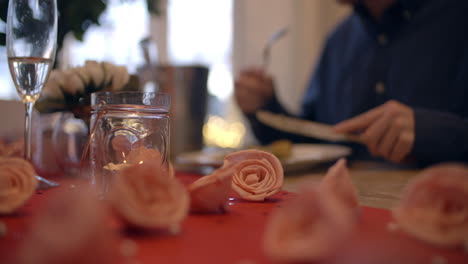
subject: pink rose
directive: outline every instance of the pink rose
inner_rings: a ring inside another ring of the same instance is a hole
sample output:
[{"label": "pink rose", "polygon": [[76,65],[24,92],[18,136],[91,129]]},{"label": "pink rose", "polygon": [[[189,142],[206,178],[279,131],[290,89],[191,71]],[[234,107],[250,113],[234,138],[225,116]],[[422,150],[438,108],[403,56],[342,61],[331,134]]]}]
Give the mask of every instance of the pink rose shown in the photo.
[{"label": "pink rose", "polygon": [[26,160],[19,158],[0,158],[0,214],[11,213],[23,205],[33,194],[38,183],[35,177],[36,173],[32,165]]},{"label": "pink rose", "polygon": [[445,246],[453,246],[465,243],[468,239],[468,166],[462,164],[452,163],[447,163],[430,167],[422,171],[419,176],[409,183],[404,191],[402,198],[398,205],[393,210],[393,216],[402,230],[415,237],[422,240],[436,245]]},{"label": "pink rose", "polygon": [[55,264],[68,263],[72,264],[87,263],[91,264],[106,263],[114,263],[116,259],[117,241],[117,234],[109,226],[109,217],[107,209],[98,199],[97,195],[93,192],[79,187],[75,189],[66,188],[58,193],[54,193],[33,219],[33,221],[18,251],[18,258],[15,263],[25,264],[29,263],[42,264]]},{"label": "pink rose", "polygon": [[189,195],[183,184],[171,175],[170,171],[165,168],[158,162],[143,162],[145,163],[130,166],[119,171],[112,186],[110,196],[110,201],[117,214],[131,226],[142,228],[177,230],[180,224],[188,214],[189,204]]},{"label": "pink rose", "polygon": [[353,231],[356,225],[355,217],[335,195],[319,190],[319,187],[314,184],[305,187],[296,197],[283,203],[281,207],[275,210],[268,221],[264,236],[264,249],[266,254],[271,260],[281,262],[311,262],[324,259],[334,254],[340,246],[344,244]]},{"label": "pink rose", "polygon": [[229,166],[231,163],[236,165],[233,177],[232,186],[233,190],[237,192],[243,199],[253,201],[263,201],[281,190],[283,183],[284,174],[282,165],[278,158],[272,154],[267,152],[252,149],[232,153],[226,156],[224,162],[224,166]]}]

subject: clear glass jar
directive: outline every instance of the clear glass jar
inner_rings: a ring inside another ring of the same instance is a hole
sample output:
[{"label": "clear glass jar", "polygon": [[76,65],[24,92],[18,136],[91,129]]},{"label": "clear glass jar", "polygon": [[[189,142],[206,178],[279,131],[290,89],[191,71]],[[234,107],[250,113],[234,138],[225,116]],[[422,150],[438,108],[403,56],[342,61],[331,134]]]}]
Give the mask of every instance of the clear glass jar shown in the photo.
[{"label": "clear glass jar", "polygon": [[89,157],[91,183],[97,185],[103,195],[111,189],[113,176],[120,170],[131,165],[140,164],[144,162],[161,162],[164,168],[168,168],[169,164],[170,120],[169,116],[170,102],[170,94],[147,92],[100,92],[91,94],[91,127]]}]

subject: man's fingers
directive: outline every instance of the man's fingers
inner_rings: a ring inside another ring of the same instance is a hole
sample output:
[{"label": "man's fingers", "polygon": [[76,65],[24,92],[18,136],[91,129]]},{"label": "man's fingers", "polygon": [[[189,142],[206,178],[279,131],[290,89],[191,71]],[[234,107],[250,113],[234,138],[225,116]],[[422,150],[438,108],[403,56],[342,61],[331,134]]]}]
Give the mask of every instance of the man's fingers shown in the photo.
[{"label": "man's fingers", "polygon": [[388,130],[379,144],[377,148],[377,154],[385,158],[391,157],[390,156],[394,146],[395,145],[398,138],[400,131],[401,133],[400,129],[395,126],[391,126]]},{"label": "man's fingers", "polygon": [[235,95],[237,103],[241,109],[243,111],[247,113],[251,113],[255,111],[260,106],[258,101],[257,96],[247,90],[243,89],[237,89],[239,90],[235,90]]},{"label": "man's fingers", "polygon": [[353,118],[343,121],[337,124],[336,124],[334,128],[336,132],[341,133],[349,133],[358,131],[366,128],[378,118],[384,112],[384,108],[381,106],[378,107],[370,110]]},{"label": "man's fingers", "polygon": [[368,147],[369,151],[374,155],[379,155],[377,147],[384,137],[390,127],[392,122],[393,116],[387,114],[383,114],[365,130],[361,136],[361,139],[365,142]]},{"label": "man's fingers", "polygon": [[[238,84],[238,85],[234,91],[235,98],[238,105],[243,112],[248,113],[252,113],[259,109],[259,108],[263,106],[270,97],[269,96],[265,96],[261,90],[252,88],[247,85],[242,85]],[[245,81],[242,83],[245,84]]]},{"label": "man's fingers", "polygon": [[414,134],[410,133],[401,133],[398,138],[397,142],[394,146],[391,155],[387,158],[394,162],[401,162],[410,152],[411,151],[414,140]]},{"label": "man's fingers", "polygon": [[236,86],[240,89],[247,90],[255,90],[258,88],[255,88],[261,85],[261,83],[259,79],[253,76],[244,76],[236,82]]},{"label": "man's fingers", "polygon": [[264,70],[258,67],[250,67],[244,70],[240,73],[243,76],[255,76],[264,75]]}]

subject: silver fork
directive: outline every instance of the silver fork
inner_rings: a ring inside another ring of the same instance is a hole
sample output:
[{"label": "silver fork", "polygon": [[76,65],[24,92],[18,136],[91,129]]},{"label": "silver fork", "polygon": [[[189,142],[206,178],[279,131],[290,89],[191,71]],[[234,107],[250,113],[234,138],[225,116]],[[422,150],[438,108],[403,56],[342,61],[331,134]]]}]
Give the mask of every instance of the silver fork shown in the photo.
[{"label": "silver fork", "polygon": [[37,189],[39,190],[48,189],[54,187],[58,187],[60,184],[56,182],[48,180],[38,175],[35,176],[39,183]]},{"label": "silver fork", "polygon": [[281,28],[273,33],[265,44],[263,48],[263,68],[266,69],[269,63],[270,59],[270,51],[273,45],[274,44],[284,36],[285,36],[288,31],[288,27],[286,26],[282,28]]}]

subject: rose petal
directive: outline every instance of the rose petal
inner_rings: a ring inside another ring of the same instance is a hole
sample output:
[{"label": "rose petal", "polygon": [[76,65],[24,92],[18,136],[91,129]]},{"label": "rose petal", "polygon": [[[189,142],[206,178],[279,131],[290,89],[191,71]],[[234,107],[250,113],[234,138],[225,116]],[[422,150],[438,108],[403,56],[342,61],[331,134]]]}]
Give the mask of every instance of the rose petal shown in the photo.
[{"label": "rose petal", "polygon": [[338,198],[350,208],[359,208],[359,202],[357,193],[356,189],[353,184],[347,167],[346,166],[346,159],[340,159],[332,166],[328,170],[324,178],[320,184],[320,188],[325,191],[337,196]]},{"label": "rose petal", "polygon": [[252,201],[262,201],[266,198],[271,196],[281,190],[283,184],[284,172],[281,163],[277,157],[270,153],[258,150],[252,149],[232,153],[226,156],[224,161],[225,167],[234,164],[237,166],[233,177],[232,188],[244,199]]},{"label": "rose petal", "polygon": [[223,166],[209,175],[202,177],[191,184],[190,184],[188,189],[191,197],[191,203],[190,207],[192,212],[207,213],[217,213],[226,211],[228,199],[232,190],[231,183],[235,168],[232,166],[223,167]]},{"label": "rose petal", "polygon": [[0,214],[11,213],[23,205],[33,194],[38,183],[35,177],[35,171],[31,164],[24,159],[16,158],[0,158]]},{"label": "rose petal", "polygon": [[314,185],[310,185],[300,191],[296,197],[284,203],[280,208],[276,209],[268,220],[264,236],[264,249],[267,256],[274,261],[285,262],[307,262],[319,260],[334,254],[337,250],[346,240],[354,230],[356,222],[343,203],[338,200],[336,196],[320,191],[318,187]]},{"label": "rose petal", "polygon": [[178,226],[184,220],[188,213],[189,205],[189,196],[187,191],[182,184],[157,162],[150,162],[139,165],[134,165],[120,171],[116,176],[115,181],[110,194],[110,201],[117,214],[131,226],[142,228],[156,228],[169,229]]},{"label": "rose petal", "polygon": [[49,201],[41,209],[38,215],[34,217],[30,230],[22,241],[24,241],[18,252],[18,260],[14,263],[19,263],[23,264],[30,263],[44,264],[55,263],[114,263],[116,246],[116,234],[110,229],[107,220],[108,215],[106,209],[99,201],[96,194],[90,190],[78,189],[71,190],[67,189],[50,197]]},{"label": "rose petal", "polygon": [[424,170],[413,180],[408,184],[403,193],[402,198],[398,205],[393,210],[393,216],[402,230],[415,237],[422,240],[436,245],[445,246],[452,246],[461,245],[468,240],[468,166],[461,164],[451,163],[432,166]]}]

